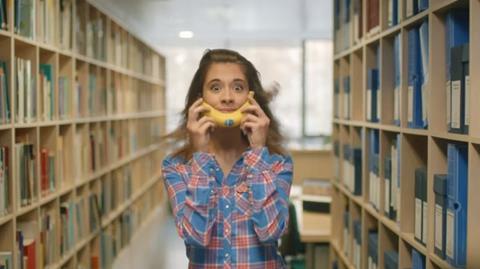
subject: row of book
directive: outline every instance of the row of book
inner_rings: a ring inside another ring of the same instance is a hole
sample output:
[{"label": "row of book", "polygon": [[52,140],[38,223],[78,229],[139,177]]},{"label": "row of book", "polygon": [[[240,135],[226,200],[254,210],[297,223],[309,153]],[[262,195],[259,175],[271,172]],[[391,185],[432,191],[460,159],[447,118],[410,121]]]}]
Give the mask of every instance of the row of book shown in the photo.
[{"label": "row of book", "polygon": [[[370,145],[368,162],[369,180],[369,201],[377,211],[380,210],[380,202],[381,192],[384,191],[384,214],[392,220],[399,222],[400,218],[399,212],[400,208],[400,162],[401,158],[400,151],[400,134],[398,134],[392,139],[388,154],[383,161],[383,177],[385,181],[385,190],[380,190],[380,180],[382,173],[379,169],[380,162],[379,155],[379,134],[378,130],[369,130]],[[340,163],[342,166],[343,176],[341,180],[348,191],[357,196],[362,195],[363,184],[362,175],[362,148],[353,146],[349,144],[343,144],[342,147],[343,160],[340,159],[340,143],[335,140],[333,144],[334,160],[334,174],[336,179],[340,181]],[[361,135],[363,138],[363,131]]]},{"label": "row of book", "polygon": [[[470,94],[469,83],[469,34],[468,9],[456,8],[448,11],[445,17],[446,25],[446,97],[447,127],[449,132],[467,134],[469,125],[469,98]],[[408,32],[408,126],[412,128],[428,128],[428,93],[425,86],[428,81],[428,21],[426,20],[419,26],[412,27]],[[379,85],[379,74],[377,69],[369,69],[367,75],[368,92],[367,99],[367,119],[376,123],[379,119],[380,106],[375,106],[379,101],[380,92]],[[394,37],[394,76],[395,80],[394,109],[394,124],[400,125],[400,96],[401,70],[401,46],[400,33]],[[344,101],[344,111],[349,111],[351,103],[346,97]],[[350,88],[344,86],[344,95],[350,96]],[[335,94],[339,94],[339,86],[335,84]],[[335,99],[334,107],[338,107],[338,99]],[[422,5],[418,2],[415,6],[415,10]],[[349,119],[348,114],[344,113],[344,118]],[[335,113],[337,118],[339,113]]]},{"label": "row of book", "polygon": [[[147,147],[154,141],[137,143],[136,130],[126,130],[131,127],[146,128],[142,123],[137,126],[131,124],[114,125],[109,134],[105,126],[95,127],[87,131],[87,124],[78,129],[76,133],[72,135],[74,142],[72,146],[65,147],[68,142],[68,134],[63,134],[57,137],[55,150],[44,146],[40,149],[39,158],[35,158],[35,145],[29,142],[33,136],[29,133],[17,136],[18,141],[15,145],[15,156],[14,167],[18,172],[15,180],[18,190],[17,199],[19,207],[27,206],[37,199],[39,194],[45,196],[57,190],[59,186],[63,187],[73,183],[72,179],[78,183],[87,176],[107,166],[110,160],[114,161],[124,157],[128,153],[134,153],[141,148]],[[5,193],[0,202],[1,213],[6,214],[10,205],[8,170],[9,166],[8,157],[8,146],[0,147],[0,192]],[[131,195],[132,177],[132,170],[125,168],[125,172],[120,177],[124,180],[118,197],[125,199]],[[146,161],[147,167],[144,163],[147,159],[143,158],[134,163],[135,173],[142,173],[147,176],[153,173],[151,161]],[[130,135],[128,142],[124,136],[116,137],[117,133]],[[39,181],[37,183],[36,166],[40,167]],[[107,135],[116,138],[108,143]],[[59,167],[57,174],[56,170],[57,164]],[[149,120],[143,124],[150,124]],[[78,160],[73,163],[73,159]]]},{"label": "row of book", "polygon": [[[16,71],[16,90],[15,94],[16,98],[16,121],[19,123],[28,123],[36,120],[37,110],[42,120],[54,120],[55,110],[54,104],[58,102],[58,113],[61,120],[68,118],[72,111],[71,104],[70,81],[68,77],[61,75],[58,79],[58,101],[55,94],[53,66],[50,64],[39,64],[39,91],[38,96],[41,98],[39,110],[37,108],[37,95],[35,78],[32,73],[32,60],[17,58]],[[111,94],[107,105],[107,93],[105,88],[99,87],[96,74],[90,74],[88,82],[88,92],[84,92],[84,86],[77,80],[75,83],[76,92],[73,106],[77,108],[77,115],[86,116],[92,116],[105,115],[107,112],[107,108],[112,108],[111,113],[115,112],[121,108],[126,112],[135,112],[143,108],[140,101],[147,100],[152,101],[153,92],[149,90],[141,91],[131,91],[127,94],[118,94],[117,91],[121,88],[113,88],[108,92]],[[0,61],[0,123],[8,123],[10,120],[10,97],[8,83],[8,71],[6,61]],[[119,85],[117,80],[115,86]]]},{"label": "row of book", "polygon": [[[60,206],[60,217],[58,223],[56,208],[42,208],[39,230],[35,220],[17,222],[16,245],[19,253],[16,268],[27,269],[43,268],[54,263],[74,249],[75,244],[82,241],[90,234],[96,233],[100,228],[100,211],[96,194],[91,194],[87,197],[81,197],[76,204],[71,201],[63,202]],[[120,233],[114,233],[120,235],[114,249],[116,255],[122,247],[124,247],[130,239],[133,232],[132,221],[132,211],[128,210],[121,215],[118,222],[115,222],[101,233],[102,243],[102,265],[105,260],[106,252],[112,250],[112,245],[108,245],[108,241],[103,241],[108,237],[104,237],[110,231],[118,226]],[[13,268],[12,257],[11,252],[0,252],[0,268]],[[77,230],[75,233],[75,224]],[[117,236],[113,239],[117,240]]]},{"label": "row of book", "polygon": [[133,183],[132,180],[132,172],[130,166],[125,166],[118,170],[113,173],[111,178],[105,178],[101,183],[101,203],[102,215],[105,216],[114,211],[117,207],[117,206],[130,198],[132,194]]}]

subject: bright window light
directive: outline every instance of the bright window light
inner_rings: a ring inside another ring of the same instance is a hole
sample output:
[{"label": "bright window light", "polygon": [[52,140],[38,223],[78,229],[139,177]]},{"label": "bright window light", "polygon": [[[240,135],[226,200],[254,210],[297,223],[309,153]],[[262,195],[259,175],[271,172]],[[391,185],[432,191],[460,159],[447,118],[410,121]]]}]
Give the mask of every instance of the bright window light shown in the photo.
[{"label": "bright window light", "polygon": [[178,35],[179,35],[180,38],[184,38],[187,39],[192,38],[194,34],[193,33],[192,31],[180,31]]}]

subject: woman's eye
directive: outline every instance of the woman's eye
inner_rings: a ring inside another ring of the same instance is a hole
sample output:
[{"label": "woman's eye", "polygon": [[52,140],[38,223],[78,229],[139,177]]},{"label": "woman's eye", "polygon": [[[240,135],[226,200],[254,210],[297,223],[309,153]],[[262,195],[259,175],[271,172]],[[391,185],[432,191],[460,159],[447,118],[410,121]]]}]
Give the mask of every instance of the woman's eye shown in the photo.
[{"label": "woman's eye", "polygon": [[217,85],[213,85],[209,88],[213,91],[219,91],[220,89],[221,88]]},{"label": "woman's eye", "polygon": [[236,85],[235,87],[234,85],[234,90],[237,91],[241,91],[245,88],[241,85]]}]

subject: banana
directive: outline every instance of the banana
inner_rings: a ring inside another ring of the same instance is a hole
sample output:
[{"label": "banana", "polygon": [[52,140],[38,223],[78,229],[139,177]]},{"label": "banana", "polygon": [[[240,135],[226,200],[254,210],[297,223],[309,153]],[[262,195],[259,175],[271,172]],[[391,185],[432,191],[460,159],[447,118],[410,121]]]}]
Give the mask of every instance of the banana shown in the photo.
[{"label": "banana", "polygon": [[[245,108],[250,105],[250,101],[247,101],[238,109],[232,112],[228,113],[224,113],[216,109],[207,103],[203,101],[203,106],[209,109],[210,110],[204,114],[211,117],[212,117],[215,123],[220,126],[223,127],[238,127],[244,114],[241,111]],[[254,92],[250,90],[249,95],[250,96],[254,97],[253,96]]]}]

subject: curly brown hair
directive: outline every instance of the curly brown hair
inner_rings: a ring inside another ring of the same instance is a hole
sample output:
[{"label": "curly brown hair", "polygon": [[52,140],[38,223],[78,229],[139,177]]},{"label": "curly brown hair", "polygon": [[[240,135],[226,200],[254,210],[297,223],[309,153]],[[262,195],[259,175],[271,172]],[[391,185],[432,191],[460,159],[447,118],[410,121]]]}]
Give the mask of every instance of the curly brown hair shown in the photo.
[{"label": "curly brown hair", "polygon": [[[280,132],[279,123],[272,113],[268,105],[272,97],[272,93],[265,91],[260,82],[260,75],[252,63],[236,51],[225,49],[208,49],[204,54],[200,61],[199,66],[192,79],[185,101],[185,107],[182,112],[182,119],[179,126],[172,132],[162,137],[175,146],[181,145],[173,154],[173,156],[181,156],[187,160],[191,158],[193,151],[192,147],[188,138],[188,133],[186,127],[188,115],[188,110],[197,99],[202,96],[202,91],[207,72],[212,64],[217,63],[233,63],[241,65],[248,82],[249,90],[254,92],[254,97],[261,108],[270,120],[269,131],[268,130],[266,145],[270,152],[285,155],[286,151],[283,146],[284,138]],[[247,139],[244,134],[243,139]]]}]

